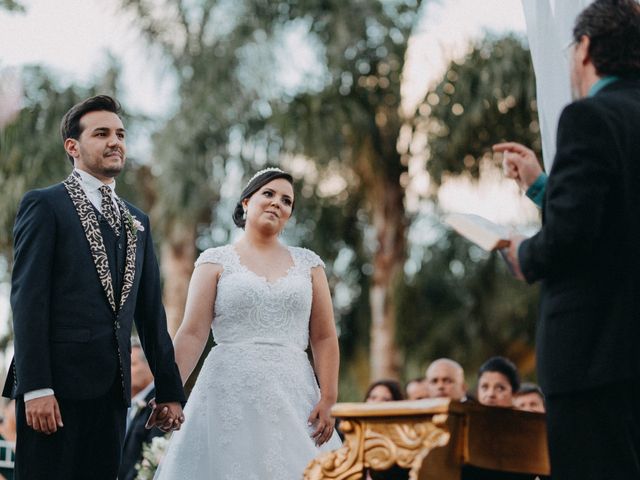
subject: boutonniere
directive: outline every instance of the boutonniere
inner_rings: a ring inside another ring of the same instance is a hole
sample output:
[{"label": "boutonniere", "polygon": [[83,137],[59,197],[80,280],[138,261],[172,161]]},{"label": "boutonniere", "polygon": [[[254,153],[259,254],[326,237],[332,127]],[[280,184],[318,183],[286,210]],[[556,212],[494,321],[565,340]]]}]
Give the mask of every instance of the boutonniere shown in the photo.
[{"label": "boutonniere", "polygon": [[143,231],[145,230],[141,222],[134,216],[129,212],[127,212],[128,222],[132,231],[133,235],[137,235],[138,231]]},{"label": "boutonniere", "polygon": [[145,409],[147,406],[147,402],[144,401],[144,399],[137,399],[135,403],[135,407],[139,410]]}]

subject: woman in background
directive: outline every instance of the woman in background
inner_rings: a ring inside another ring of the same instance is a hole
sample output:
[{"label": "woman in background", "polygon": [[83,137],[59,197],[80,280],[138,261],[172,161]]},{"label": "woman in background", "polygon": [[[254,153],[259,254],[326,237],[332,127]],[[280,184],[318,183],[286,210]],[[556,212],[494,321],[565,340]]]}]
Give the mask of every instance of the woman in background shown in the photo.
[{"label": "woman in background", "polygon": [[379,380],[370,385],[365,396],[365,402],[372,403],[390,401],[403,400],[404,396],[399,382],[392,380]]},{"label": "woman in background", "polygon": [[480,368],[478,374],[478,386],[477,393],[479,403],[490,406],[506,407],[513,408],[513,395],[519,390],[520,384],[520,377],[516,367],[511,361],[503,357],[498,356],[488,359]]}]

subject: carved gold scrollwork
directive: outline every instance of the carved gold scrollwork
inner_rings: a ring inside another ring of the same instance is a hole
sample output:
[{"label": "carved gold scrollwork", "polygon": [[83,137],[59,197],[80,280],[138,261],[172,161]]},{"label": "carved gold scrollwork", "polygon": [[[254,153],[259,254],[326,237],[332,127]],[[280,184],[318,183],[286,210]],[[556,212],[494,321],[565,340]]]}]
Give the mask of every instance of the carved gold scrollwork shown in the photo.
[{"label": "carved gold scrollwork", "polygon": [[395,423],[389,420],[376,419],[344,420],[340,426],[346,438],[343,447],[323,455],[312,461],[307,468],[304,475],[305,480],[324,480],[328,479],[345,480],[361,479],[363,469],[385,470],[396,464],[401,467],[410,469],[410,480],[416,480],[424,457],[434,448],[447,445],[450,435],[446,428],[442,428],[447,419],[447,415],[435,415],[431,418],[408,423]]},{"label": "carved gold scrollwork", "polygon": [[375,470],[385,470],[396,464],[401,467],[410,469],[409,479],[416,480],[423,460],[433,448],[446,445],[451,435],[440,426],[446,421],[446,416],[429,421],[417,421],[409,424],[405,423],[401,424],[390,422],[370,423],[365,427],[364,442],[364,465]]},{"label": "carved gold scrollwork", "polygon": [[307,480],[323,480],[327,479],[346,480],[357,480],[362,478],[362,450],[360,446],[362,437],[362,426],[359,422],[347,420],[343,420],[340,424],[340,429],[345,435],[345,440],[342,447],[336,450],[320,455],[309,464],[305,470],[303,479]]}]

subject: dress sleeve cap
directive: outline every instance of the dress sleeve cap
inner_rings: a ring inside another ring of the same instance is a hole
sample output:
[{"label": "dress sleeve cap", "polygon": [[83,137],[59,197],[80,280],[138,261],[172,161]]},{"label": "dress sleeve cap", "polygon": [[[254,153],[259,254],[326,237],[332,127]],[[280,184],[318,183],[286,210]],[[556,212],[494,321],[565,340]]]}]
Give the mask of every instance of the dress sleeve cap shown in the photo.
[{"label": "dress sleeve cap", "polygon": [[323,260],[314,252],[308,249],[304,248],[298,248],[297,251],[302,264],[306,266],[307,268],[311,269],[318,266],[325,268],[325,264]]},{"label": "dress sleeve cap", "polygon": [[196,267],[206,263],[213,264],[225,265],[225,260],[227,253],[224,247],[217,247],[213,248],[210,248],[202,252],[196,261],[194,265]]}]

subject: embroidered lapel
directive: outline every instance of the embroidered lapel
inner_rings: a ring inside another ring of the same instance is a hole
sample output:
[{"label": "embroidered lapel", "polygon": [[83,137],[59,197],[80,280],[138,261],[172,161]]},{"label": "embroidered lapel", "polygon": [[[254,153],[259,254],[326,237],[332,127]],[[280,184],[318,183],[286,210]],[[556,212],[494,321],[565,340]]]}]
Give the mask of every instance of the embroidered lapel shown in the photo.
[{"label": "embroidered lapel", "polygon": [[68,193],[77,212],[89,244],[92,257],[101,283],[113,312],[117,312],[115,301],[113,285],[108,262],[108,258],[100,230],[98,221],[92,205],[83,190],[77,178],[72,173],[63,183],[66,188]]},{"label": "embroidered lapel", "polygon": [[126,205],[119,197],[117,200],[121,215],[124,221],[124,228],[126,232],[127,239],[127,243],[125,265],[125,269],[121,294],[120,299],[120,308],[122,308],[129,295],[132,288],[135,275],[135,266],[137,243],[137,234],[135,226],[133,224],[133,217]]}]

